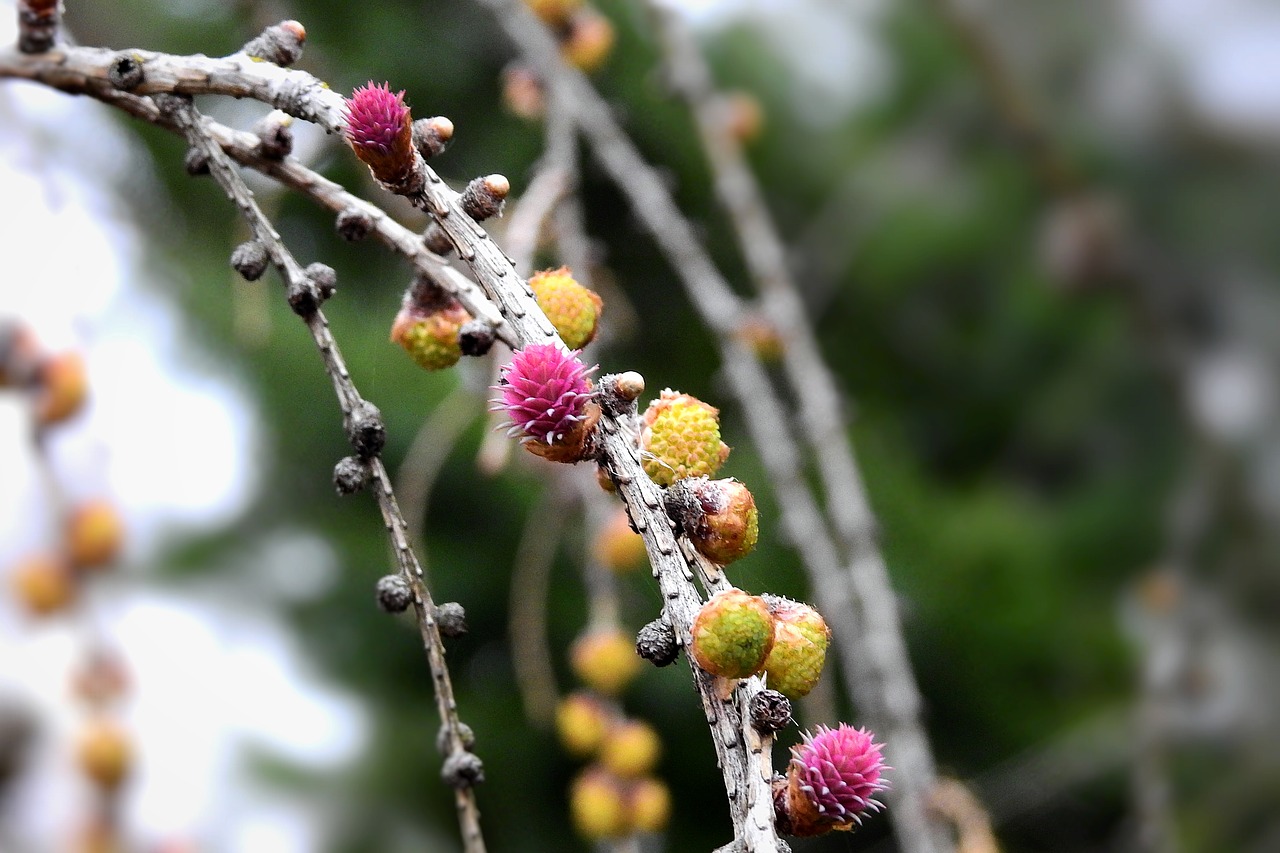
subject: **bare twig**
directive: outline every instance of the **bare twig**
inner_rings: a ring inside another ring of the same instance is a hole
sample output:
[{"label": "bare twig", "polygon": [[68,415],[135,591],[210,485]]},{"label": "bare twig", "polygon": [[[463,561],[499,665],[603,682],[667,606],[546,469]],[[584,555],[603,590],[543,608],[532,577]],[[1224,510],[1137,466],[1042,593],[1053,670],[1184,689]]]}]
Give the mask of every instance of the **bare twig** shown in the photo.
[{"label": "bare twig", "polygon": [[[422,568],[409,544],[406,524],[398,506],[387,471],[377,454],[367,460],[373,476],[373,490],[394,548],[401,576],[411,585],[415,594],[414,608],[431,669],[437,705],[446,734],[446,767],[450,758],[467,753],[469,744],[465,741],[445,660],[443,645],[434,617],[434,603],[422,576]],[[202,118],[186,99],[174,95],[157,98],[161,111],[170,115],[191,146],[201,151],[208,160],[211,174],[239,209],[285,281],[292,303],[294,294],[316,289],[307,274],[285,246],[270,222],[259,209],[251,193],[218,144],[202,127]],[[368,405],[357,391],[321,310],[299,311],[319,350],[345,418],[351,423],[368,412]],[[454,791],[465,848],[470,853],[484,853],[485,849],[474,792],[470,784],[457,784]]]}]

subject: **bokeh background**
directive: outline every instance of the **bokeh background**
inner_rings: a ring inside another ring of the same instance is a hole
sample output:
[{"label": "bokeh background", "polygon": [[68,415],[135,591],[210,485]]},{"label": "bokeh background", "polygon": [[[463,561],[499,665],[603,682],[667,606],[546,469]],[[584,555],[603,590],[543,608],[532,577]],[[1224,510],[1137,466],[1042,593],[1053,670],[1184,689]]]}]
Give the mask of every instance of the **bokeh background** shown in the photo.
[{"label": "bokeh background", "polygon": [[[846,402],[941,768],[980,796],[1006,851],[1138,850],[1151,775],[1166,785],[1178,850],[1260,851],[1280,848],[1276,617],[1280,588],[1280,418],[1275,200],[1280,194],[1280,11],[1263,0],[892,2],[849,0],[674,0],[696,29],[722,88],[752,93],[765,118],[748,151]],[[139,850],[402,851],[459,849],[450,793],[440,782],[431,686],[414,626],[378,612],[371,588],[390,564],[382,525],[368,496],[339,500],[330,483],[332,464],[348,451],[329,381],[272,275],[249,285],[228,268],[229,249],[248,235],[214,184],[185,175],[179,141],[89,102],[6,81],[0,84],[0,317],[22,319],[48,347],[85,353],[92,402],[49,442],[50,474],[30,451],[28,401],[0,390],[0,573],[56,538],[55,492],[113,499],[130,530],[125,558],[72,613],[35,621],[6,597],[0,611],[0,734],[19,746],[0,750],[0,850],[64,849],[89,801],[67,747],[82,720],[66,681],[88,636],[117,649],[131,673],[125,712],[139,764],[125,792],[125,821]],[[337,268],[340,295],[325,308],[360,388],[386,415],[389,466],[398,467],[427,418],[463,405],[422,525],[435,598],[465,604],[471,632],[447,647],[463,718],[474,728],[488,778],[478,793],[491,851],[586,850],[569,823],[565,791],[579,765],[525,715],[515,683],[508,629],[513,565],[524,523],[548,498],[547,467],[520,457],[496,475],[482,472],[484,365],[426,375],[386,338],[410,273],[376,246],[340,241],[327,214],[258,180],[261,197],[296,254]],[[301,19],[309,37],[300,65],[344,92],[371,79],[405,89],[416,114],[450,116],[457,139],[435,165],[457,187],[478,174],[507,174],[517,204],[543,149],[543,128],[503,107],[502,73],[515,54],[486,9],[474,2],[145,2],[67,3],[66,26],[80,43],[224,55],[281,18]],[[762,507],[761,547],[732,574],[743,588],[807,597],[760,464],[720,377],[713,346],[673,275],[609,181],[584,157],[582,196],[609,328],[593,356],[608,370],[630,369],[721,406],[731,474],[752,486]],[[648,13],[630,0],[592,0],[616,27],[616,47],[594,80],[736,285],[745,275],[687,112],[668,90]],[[710,742],[683,666],[643,672],[623,701],[662,733],[675,809],[669,832],[646,849],[711,850],[731,833]],[[573,686],[566,651],[589,619],[581,566],[591,531],[570,513],[554,561],[547,623],[560,691]],[[425,218],[387,200],[338,141],[298,125],[296,155],[420,229]],[[623,622],[635,629],[656,615],[657,587],[643,571],[622,580]],[[795,850],[894,850],[882,816],[854,835],[795,844]],[[835,688],[800,711],[807,724],[859,717]],[[211,100],[201,106],[244,128],[266,109]],[[1166,729],[1156,748],[1140,736],[1155,712]],[[12,40],[12,3],[4,3],[0,38]]]}]

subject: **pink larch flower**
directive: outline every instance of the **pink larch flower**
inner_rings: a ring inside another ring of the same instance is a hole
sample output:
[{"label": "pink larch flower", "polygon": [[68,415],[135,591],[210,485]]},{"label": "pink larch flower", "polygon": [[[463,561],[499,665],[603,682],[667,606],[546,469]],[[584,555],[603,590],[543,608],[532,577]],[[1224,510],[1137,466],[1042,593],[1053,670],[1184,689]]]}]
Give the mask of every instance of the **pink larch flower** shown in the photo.
[{"label": "pink larch flower", "polygon": [[379,181],[394,185],[403,183],[414,168],[414,153],[412,141],[412,125],[409,107],[404,102],[404,91],[393,94],[386,83],[378,85],[370,81],[367,85],[357,88],[346,102],[347,124],[345,134],[358,157],[369,166]]},{"label": "pink larch flower", "polygon": [[509,434],[552,445],[563,441],[585,417],[591,391],[587,377],[590,372],[577,357],[577,350],[567,353],[554,344],[532,344],[514,353],[511,363],[501,368],[502,383],[494,388],[502,395],[494,401],[494,411],[504,411],[511,419]]},{"label": "pink larch flower", "polygon": [[832,829],[847,829],[860,822],[864,813],[884,808],[874,796],[888,786],[882,775],[886,768],[881,753],[882,745],[874,742],[872,733],[841,723],[835,730],[819,725],[814,734],[805,734],[803,742],[792,749],[793,757],[788,767],[786,786],[774,798],[779,811],[779,828],[788,834],[806,836],[821,834]]},{"label": "pink larch flower", "polygon": [[864,728],[856,728],[842,723],[835,730],[819,725],[814,735],[805,734],[803,743],[793,748],[792,765],[800,782],[799,789],[809,796],[820,812],[843,823],[858,821],[864,811],[881,809],[883,805],[872,797],[888,786],[880,779],[885,767],[881,753],[882,745],[873,742],[873,735]]}]

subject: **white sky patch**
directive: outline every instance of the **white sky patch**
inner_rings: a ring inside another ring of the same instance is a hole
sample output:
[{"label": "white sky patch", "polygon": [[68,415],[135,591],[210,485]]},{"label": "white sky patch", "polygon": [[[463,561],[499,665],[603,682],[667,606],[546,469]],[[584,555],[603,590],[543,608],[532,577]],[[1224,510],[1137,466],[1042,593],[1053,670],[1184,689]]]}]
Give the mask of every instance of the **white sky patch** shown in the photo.
[{"label": "white sky patch", "polygon": [[791,101],[798,117],[817,129],[846,121],[850,112],[881,94],[889,79],[889,63],[872,30],[884,3],[878,0],[685,0],[661,0],[686,15],[696,28],[713,30],[744,22],[756,29],[773,48],[774,58],[790,67]]},{"label": "white sky patch", "polygon": [[1136,28],[1175,60],[1175,72],[1192,109],[1219,130],[1244,137],[1280,138],[1280,6],[1268,0],[1129,0]]},{"label": "white sky patch", "polygon": [[[267,614],[247,613],[214,600],[158,594],[125,587],[97,597],[98,612],[108,611],[113,645],[127,662],[134,689],[121,716],[128,729],[137,734],[137,766],[126,790],[126,825],[138,838],[197,838],[212,849],[243,850],[265,849],[239,845],[235,840],[261,826],[288,827],[295,841],[272,850],[304,850],[324,820],[317,807],[281,793],[246,799],[242,794],[251,783],[244,747],[249,746],[311,771],[333,771],[360,754],[367,736],[367,718],[358,701],[317,679],[294,640]],[[70,748],[83,715],[67,697],[67,678],[84,652],[80,626],[68,618],[32,625],[10,613],[0,613],[0,644],[6,664],[0,671],[0,694],[19,697],[37,712],[43,728],[31,770],[20,779],[17,794],[17,835],[46,850],[87,813],[86,789],[75,768]]]}]

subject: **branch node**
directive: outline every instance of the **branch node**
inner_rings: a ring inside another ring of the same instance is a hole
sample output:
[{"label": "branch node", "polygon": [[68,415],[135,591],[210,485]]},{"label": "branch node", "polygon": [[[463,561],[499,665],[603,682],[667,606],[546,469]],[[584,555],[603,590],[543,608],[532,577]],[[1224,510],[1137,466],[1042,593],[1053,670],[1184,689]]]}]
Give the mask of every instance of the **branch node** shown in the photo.
[{"label": "branch node", "polygon": [[[244,242],[236,247],[231,254],[230,264],[246,281],[255,281],[261,278],[265,272],[269,263],[269,257],[266,247],[259,241],[255,239]],[[208,159],[204,158],[205,169],[208,170]]]},{"label": "branch node", "polygon": [[[462,749],[469,752],[473,751],[476,739],[474,732],[470,726],[460,721],[457,725],[457,733]],[[448,755],[453,751],[451,745],[452,734],[448,725],[442,725],[437,735],[436,746],[441,755]]]},{"label": "branch node", "polygon": [[603,410],[614,417],[634,416],[636,412],[636,400],[644,390],[644,381],[641,375],[633,370],[619,374],[609,374],[601,377],[598,384],[597,397]]},{"label": "branch node", "polygon": [[313,317],[319,309],[322,300],[318,289],[307,275],[303,274],[292,279],[289,284],[287,291],[287,300],[294,313],[305,319]]},{"label": "branch node", "polygon": [[438,223],[432,222],[425,230],[423,234],[423,242],[427,249],[437,255],[446,256],[454,250],[453,242]]},{"label": "branch node", "polygon": [[484,781],[483,763],[480,758],[472,753],[465,752],[454,752],[446,758],[441,773],[442,778],[447,784],[456,789],[466,789]]},{"label": "branch node", "polygon": [[452,139],[454,132],[453,122],[444,116],[435,116],[414,121],[412,125],[412,137],[414,145],[425,160],[438,155],[447,148]]},{"label": "branch node", "polygon": [[790,700],[777,690],[765,689],[753,696],[749,703],[750,718],[753,726],[761,735],[770,735],[790,725],[792,721],[792,708]]},{"label": "branch node", "polygon": [[351,410],[348,416],[344,419],[349,441],[360,456],[367,459],[377,456],[385,446],[386,434],[380,410],[373,404],[365,400],[360,400]]},{"label": "branch node", "polygon": [[463,324],[459,330],[459,346],[463,354],[469,356],[482,356],[488,353],[497,337],[496,329],[486,321],[479,319],[473,319]]},{"label": "branch node", "polygon": [[142,63],[132,55],[127,53],[119,53],[108,69],[107,80],[117,89],[127,92],[137,89],[145,80],[145,72]]},{"label": "branch node", "polygon": [[184,157],[184,161],[183,166],[188,175],[193,177],[202,176],[210,174],[209,160],[206,154],[199,149],[194,147],[188,149]]},{"label": "branch node", "polygon": [[379,579],[376,586],[376,597],[378,605],[384,612],[392,614],[404,612],[414,600],[415,596],[410,584],[400,575],[386,575]]},{"label": "branch node", "polygon": [[435,617],[440,635],[449,638],[455,638],[466,635],[468,629],[464,607],[458,602],[444,602],[435,607]]},{"label": "branch node", "polygon": [[335,227],[340,236],[348,242],[356,242],[364,240],[373,232],[375,225],[373,218],[363,211],[355,207],[350,207],[341,211],[337,216],[335,222]]},{"label": "branch node", "polygon": [[333,474],[333,480],[336,491],[341,496],[351,495],[366,488],[371,478],[371,472],[366,461],[354,456],[348,456],[340,460],[335,466]]},{"label": "branch node", "polygon": [[279,110],[274,110],[254,125],[252,132],[258,137],[258,153],[265,158],[273,160],[282,160],[292,152],[293,147],[292,116]]},{"label": "branch node", "polygon": [[475,221],[479,222],[500,214],[505,200],[510,190],[510,183],[504,175],[493,174],[473,179],[467,186],[460,197],[460,203],[465,213]]},{"label": "branch node", "polygon": [[240,52],[256,60],[271,62],[282,67],[289,67],[301,57],[306,36],[305,29],[301,23],[295,20],[286,20],[268,27],[242,47]]},{"label": "branch node", "polygon": [[680,647],[672,626],[665,616],[660,616],[640,629],[637,636],[636,649],[638,655],[659,667],[664,667],[673,663],[678,659]]},{"label": "branch node", "polygon": [[306,276],[314,286],[321,302],[326,301],[331,298],[336,292],[337,276],[335,271],[331,266],[318,262],[313,262],[307,266],[304,272]]}]

